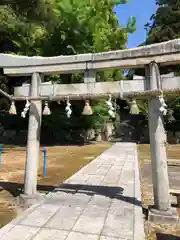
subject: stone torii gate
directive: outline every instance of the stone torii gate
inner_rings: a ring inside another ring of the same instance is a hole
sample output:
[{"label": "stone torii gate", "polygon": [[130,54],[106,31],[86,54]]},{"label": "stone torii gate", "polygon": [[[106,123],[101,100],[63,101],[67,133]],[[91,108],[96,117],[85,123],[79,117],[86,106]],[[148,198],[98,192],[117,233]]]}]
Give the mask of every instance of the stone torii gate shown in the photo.
[{"label": "stone torii gate", "polygon": [[[139,98],[144,97],[148,98],[149,102],[148,112],[149,114],[149,129],[151,150],[154,198],[154,207],[150,208],[149,215],[150,219],[158,219],[177,220],[176,212],[170,207],[169,184],[167,164],[167,157],[165,144],[166,142],[166,137],[163,124],[163,115],[160,109],[162,105],[159,97],[162,93],[165,95],[180,93],[180,77],[161,77],[159,72],[158,65],[170,65],[180,63],[180,38],[167,42],[131,49],[92,54],[83,54],[71,56],[43,57],[30,57],[5,54],[0,54],[0,66],[3,70],[5,75],[12,76],[31,76],[31,84],[25,84],[21,87],[15,87],[14,92],[14,96],[11,96],[1,90],[0,93],[12,100],[17,101],[28,100],[31,102],[29,114],[29,120],[26,163],[25,172],[24,193],[23,197],[27,200],[37,199],[37,174],[39,158],[40,135],[42,108],[42,100],[56,101],[64,99],[68,96],[70,100],[79,99],[101,98],[110,95],[123,98],[134,97]],[[113,68],[138,68],[145,67],[146,72],[145,78],[140,80],[109,82],[96,82],[96,72]],[[55,84],[43,83],[43,75],[53,75],[65,73],[73,73],[76,72],[84,72],[84,84]]]}]

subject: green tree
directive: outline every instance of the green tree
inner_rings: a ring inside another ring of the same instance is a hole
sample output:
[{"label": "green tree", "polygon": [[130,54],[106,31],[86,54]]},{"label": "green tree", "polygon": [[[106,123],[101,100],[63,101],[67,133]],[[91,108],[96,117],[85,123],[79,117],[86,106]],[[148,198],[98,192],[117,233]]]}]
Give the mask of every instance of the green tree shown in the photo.
[{"label": "green tree", "polygon": [[148,36],[146,42],[148,44],[161,42],[166,41],[180,37],[179,28],[180,30],[180,20],[179,22],[180,16],[180,0],[157,0],[156,3],[158,6],[156,13],[152,15],[151,20],[150,22],[146,24],[146,25],[148,32]]},{"label": "green tree", "polygon": [[47,23],[52,19],[53,13],[51,9],[51,5],[52,5],[50,1],[42,0],[29,0],[25,1],[19,0],[5,0],[0,2],[0,52],[21,54],[33,56],[31,55],[37,55],[41,53],[38,47],[39,42],[43,35],[46,29]]}]

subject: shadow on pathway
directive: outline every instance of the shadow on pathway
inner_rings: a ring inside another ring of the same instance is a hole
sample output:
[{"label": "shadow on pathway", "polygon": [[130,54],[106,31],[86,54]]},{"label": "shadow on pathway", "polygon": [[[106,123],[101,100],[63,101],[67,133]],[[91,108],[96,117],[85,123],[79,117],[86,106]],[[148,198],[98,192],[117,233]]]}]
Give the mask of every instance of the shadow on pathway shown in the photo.
[{"label": "shadow on pathway", "polygon": [[180,237],[171,235],[169,234],[161,233],[157,233],[156,236],[156,240],[180,240]]},{"label": "shadow on pathway", "polygon": [[[141,207],[141,201],[140,201],[133,197],[123,195],[123,191],[124,189],[120,187],[108,186],[89,185],[79,184],[69,184],[63,183],[58,187],[54,186],[42,185],[38,185],[37,187],[38,191],[41,191],[49,193],[50,192],[62,192],[74,194],[76,193],[85,194],[90,196],[99,195],[107,197],[112,199],[116,199],[125,202]],[[0,191],[5,190],[12,194],[14,197],[18,197],[21,193],[23,193],[24,184],[20,184],[13,182],[0,182]]]},{"label": "shadow on pathway", "polygon": [[[0,182],[0,192],[4,190],[8,191],[12,196],[17,197],[21,194],[23,193],[24,185],[24,184],[12,182]],[[38,185],[37,187],[38,191],[45,192],[52,192],[56,187],[57,186],[42,185]]]},{"label": "shadow on pathway", "polygon": [[136,205],[137,206],[141,207],[141,201],[140,201],[133,197],[123,195],[123,191],[124,189],[122,187],[106,186],[91,185],[79,184],[69,184],[63,183],[65,184],[61,184],[58,188],[55,188],[53,192],[57,192],[74,193],[74,194],[78,192],[78,193],[90,195],[90,196],[99,195],[107,197],[112,199],[116,199],[121,201]]}]

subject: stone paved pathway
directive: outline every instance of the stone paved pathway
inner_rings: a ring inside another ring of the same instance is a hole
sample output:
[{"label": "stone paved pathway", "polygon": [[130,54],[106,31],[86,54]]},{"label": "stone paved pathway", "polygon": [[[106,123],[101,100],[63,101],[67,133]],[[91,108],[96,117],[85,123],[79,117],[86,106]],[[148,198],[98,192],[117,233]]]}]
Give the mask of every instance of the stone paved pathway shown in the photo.
[{"label": "stone paved pathway", "polygon": [[131,143],[117,143],[93,161],[67,180],[57,189],[53,192],[48,194],[44,202],[34,205],[17,218],[0,230],[0,239],[3,240],[126,240],[144,240],[144,230],[142,210],[141,205],[139,176],[136,145]]}]

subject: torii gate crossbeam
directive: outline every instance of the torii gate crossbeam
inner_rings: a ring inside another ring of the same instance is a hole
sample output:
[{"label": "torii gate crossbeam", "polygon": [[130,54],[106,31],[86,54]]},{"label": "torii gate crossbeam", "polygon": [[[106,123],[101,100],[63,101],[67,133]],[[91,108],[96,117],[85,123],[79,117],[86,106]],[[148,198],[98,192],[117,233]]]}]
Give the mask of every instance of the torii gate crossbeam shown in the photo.
[{"label": "torii gate crossbeam", "polygon": [[99,71],[107,69],[116,68],[138,68],[143,67],[153,61],[154,61],[162,65],[172,65],[176,64],[180,62],[180,39],[175,39],[167,42],[154,44],[140,47],[132,49],[121,50],[99,53],[93,53],[74,55],[65,56],[49,57],[34,57],[18,56],[6,54],[0,54],[0,67],[4,68],[4,73],[8,75],[14,76],[21,75],[27,75],[31,76],[35,72],[42,73],[45,75],[49,75],[66,73],[79,72],[83,72],[89,70]]}]

